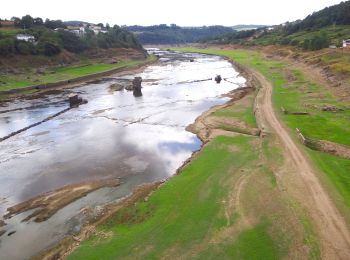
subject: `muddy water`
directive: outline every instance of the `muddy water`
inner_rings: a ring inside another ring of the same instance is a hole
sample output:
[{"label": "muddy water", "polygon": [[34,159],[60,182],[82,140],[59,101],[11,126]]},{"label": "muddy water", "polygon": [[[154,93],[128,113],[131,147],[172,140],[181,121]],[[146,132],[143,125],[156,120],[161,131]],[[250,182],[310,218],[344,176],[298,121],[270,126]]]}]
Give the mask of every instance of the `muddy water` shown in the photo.
[{"label": "muddy water", "polygon": [[[215,105],[222,104],[228,100],[221,96],[245,82],[232,68],[230,63],[219,57],[196,54],[183,54],[151,50],[161,56],[159,63],[148,67],[141,73],[107,79],[36,99],[15,101],[0,107],[0,137],[39,121],[68,107],[66,100],[68,91],[78,93],[89,101],[87,104],[71,110],[51,120],[8,139],[0,143],[0,214],[3,215],[8,207],[48,191],[56,189],[64,185],[105,178],[120,177],[123,184],[116,188],[107,188],[96,191],[62,209],[47,221],[38,224],[33,222],[25,223],[20,221],[31,212],[23,213],[7,221],[7,233],[0,238],[0,259],[24,259],[51,245],[66,234],[79,231],[83,217],[79,210],[87,206],[94,211],[100,210],[102,205],[128,195],[134,187],[140,184],[165,179],[174,174],[176,170],[192,153],[200,148],[201,142],[194,134],[185,131],[185,127],[203,112]],[[141,76],[143,80],[142,97],[135,98],[132,93],[124,90],[119,92],[111,91],[109,87],[112,83],[125,83],[136,76]],[[212,80],[197,82],[193,81],[214,78],[217,73],[228,79],[231,83],[224,81],[218,85]],[[10,231],[17,231],[13,235],[7,236]],[[1,113],[6,110],[14,110],[10,112]]]}]

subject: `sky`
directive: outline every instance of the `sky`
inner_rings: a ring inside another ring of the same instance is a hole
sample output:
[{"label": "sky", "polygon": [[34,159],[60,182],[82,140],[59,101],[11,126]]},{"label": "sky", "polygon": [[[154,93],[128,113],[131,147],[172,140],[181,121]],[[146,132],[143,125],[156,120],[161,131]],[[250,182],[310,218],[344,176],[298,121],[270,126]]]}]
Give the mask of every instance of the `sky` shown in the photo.
[{"label": "sky", "polygon": [[262,1],[256,0],[181,0],[172,1],[158,0],[97,0],[93,1],[75,0],[60,0],[56,1],[44,0],[13,0],[11,1],[2,1],[0,9],[0,18],[5,18],[9,19],[13,16],[21,17],[27,14],[36,17],[55,19],[60,19],[65,21],[76,20],[94,23],[104,23],[123,25],[139,25],[176,24],[182,26],[220,25],[231,26],[239,24],[254,24],[273,25],[304,18],[308,15],[325,7],[340,3],[342,1],[336,0],[266,0]]}]

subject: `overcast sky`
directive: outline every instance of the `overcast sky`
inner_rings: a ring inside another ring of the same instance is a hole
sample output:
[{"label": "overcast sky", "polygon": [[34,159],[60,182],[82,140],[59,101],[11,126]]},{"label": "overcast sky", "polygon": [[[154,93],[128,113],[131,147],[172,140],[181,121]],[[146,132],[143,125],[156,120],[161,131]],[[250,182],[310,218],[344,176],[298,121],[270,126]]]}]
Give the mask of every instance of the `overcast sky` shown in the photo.
[{"label": "overcast sky", "polygon": [[123,25],[142,25],[167,24],[174,23],[178,25],[185,26],[218,25],[255,24],[273,25],[304,18],[309,14],[328,6],[340,3],[342,1],[336,0],[244,0],[239,1],[233,0],[178,0],[174,1],[158,0],[97,0],[93,1],[73,0],[59,0],[55,1],[45,0],[10,0],[2,1],[0,9],[0,18],[10,18],[15,15],[19,17],[29,14],[35,17],[39,17],[53,19],[60,19],[65,21],[72,20],[77,20],[95,23],[105,23]]}]

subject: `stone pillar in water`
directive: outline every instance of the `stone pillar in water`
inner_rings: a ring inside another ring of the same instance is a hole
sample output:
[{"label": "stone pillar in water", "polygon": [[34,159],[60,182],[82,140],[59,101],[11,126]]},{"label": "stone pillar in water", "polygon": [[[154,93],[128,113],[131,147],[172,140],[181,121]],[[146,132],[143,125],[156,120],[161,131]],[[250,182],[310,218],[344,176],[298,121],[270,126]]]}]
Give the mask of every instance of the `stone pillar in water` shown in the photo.
[{"label": "stone pillar in water", "polygon": [[216,83],[219,84],[220,84],[221,80],[222,80],[221,75],[217,75],[215,78]]},{"label": "stone pillar in water", "polygon": [[140,77],[135,77],[133,81],[132,80],[133,88],[133,94],[135,97],[139,97],[142,96],[141,88],[142,78]]}]

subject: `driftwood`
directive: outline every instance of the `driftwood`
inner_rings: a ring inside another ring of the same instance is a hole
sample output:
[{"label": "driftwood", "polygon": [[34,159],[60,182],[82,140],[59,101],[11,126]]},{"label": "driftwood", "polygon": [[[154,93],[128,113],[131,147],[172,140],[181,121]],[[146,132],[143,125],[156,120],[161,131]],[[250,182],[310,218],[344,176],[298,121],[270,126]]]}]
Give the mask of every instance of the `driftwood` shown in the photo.
[{"label": "driftwood", "polygon": [[281,107],[281,109],[284,114],[295,115],[309,115],[309,114],[308,112],[300,111],[295,112],[291,112],[287,110],[283,107]]}]

